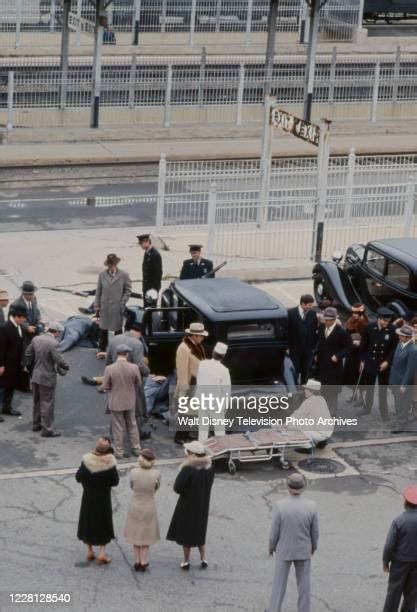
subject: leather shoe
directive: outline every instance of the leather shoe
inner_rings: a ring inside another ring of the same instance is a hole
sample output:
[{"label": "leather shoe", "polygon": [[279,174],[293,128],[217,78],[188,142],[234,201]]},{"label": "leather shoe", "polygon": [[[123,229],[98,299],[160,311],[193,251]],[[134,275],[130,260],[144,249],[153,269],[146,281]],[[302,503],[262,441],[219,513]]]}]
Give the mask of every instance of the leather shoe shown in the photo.
[{"label": "leather shoe", "polygon": [[82,376],[81,379],[84,384],[92,386],[96,386],[97,383],[96,382],[93,377]]},{"label": "leather shoe", "polygon": [[61,435],[61,433],[60,432],[52,431],[42,431],[41,436],[44,437],[60,437]]},{"label": "leather shoe", "polygon": [[151,438],[151,432],[148,432],[144,431],[140,433],[140,439],[141,441],[146,440],[150,438]]},{"label": "leather shoe", "polygon": [[21,416],[22,413],[19,411],[12,408],[8,409],[10,410],[3,410],[3,414],[5,414],[11,416]]},{"label": "leather shoe", "polygon": [[5,420],[1,415],[0,418],[0,422],[4,422]]},{"label": "leather shoe", "polygon": [[38,432],[42,430],[42,428],[39,424],[39,426],[33,426],[32,429],[33,432]]}]

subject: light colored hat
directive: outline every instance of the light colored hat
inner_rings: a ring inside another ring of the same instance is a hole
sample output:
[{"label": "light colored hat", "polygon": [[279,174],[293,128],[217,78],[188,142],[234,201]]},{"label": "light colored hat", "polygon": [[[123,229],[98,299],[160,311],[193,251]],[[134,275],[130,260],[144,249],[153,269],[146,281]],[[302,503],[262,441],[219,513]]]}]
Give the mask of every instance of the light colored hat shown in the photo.
[{"label": "light colored hat", "polygon": [[336,308],[332,307],[329,307],[325,308],[323,315],[324,320],[336,320],[338,314]]},{"label": "light colored hat", "polygon": [[290,475],[287,479],[287,486],[290,491],[294,494],[301,494],[304,489],[305,489],[306,485],[306,481],[303,475],[298,473],[295,473]]},{"label": "light colored hat", "polygon": [[411,326],[407,325],[403,325],[402,327],[396,330],[396,334],[411,338],[413,337],[413,329]]},{"label": "light colored hat", "polygon": [[54,321],[55,322],[50,322],[48,326],[48,330],[50,331],[63,332],[64,330],[64,328],[62,324],[58,322]]},{"label": "light colored hat", "polygon": [[205,329],[203,323],[198,322],[190,323],[190,327],[185,330],[186,333],[192,335],[199,335],[207,337],[209,334]]},{"label": "light colored hat", "polygon": [[0,299],[2,300],[9,299],[9,296],[7,291],[5,290],[0,290]]},{"label": "light colored hat", "polygon": [[125,344],[120,344],[116,349],[116,353],[119,354],[129,353],[133,351],[132,350],[129,346]]},{"label": "light colored hat", "polygon": [[194,440],[194,441],[187,443],[184,444],[184,448],[190,453],[198,455],[205,455],[206,453],[206,449],[202,443],[197,441],[198,440]]},{"label": "light colored hat", "polygon": [[156,301],[158,298],[158,292],[154,289],[149,289],[145,294],[145,300],[154,301]]},{"label": "light colored hat", "polygon": [[226,355],[228,349],[228,345],[226,345],[226,344],[218,341],[214,347],[213,352],[217,354],[222,356]]},{"label": "light colored hat", "polygon": [[306,383],[306,384],[303,385],[304,388],[313,391],[317,391],[317,392],[321,390],[321,382],[318,381],[314,379],[308,379]]}]

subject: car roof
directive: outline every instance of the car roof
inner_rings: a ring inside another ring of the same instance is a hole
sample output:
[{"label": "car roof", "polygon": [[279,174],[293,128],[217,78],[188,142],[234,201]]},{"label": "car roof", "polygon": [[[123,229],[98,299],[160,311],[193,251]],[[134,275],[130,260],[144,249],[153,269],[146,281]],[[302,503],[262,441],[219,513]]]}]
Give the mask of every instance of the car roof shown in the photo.
[{"label": "car roof", "polygon": [[393,258],[403,262],[411,268],[415,272],[417,272],[417,238],[391,238],[389,239],[375,240],[368,243],[368,246],[372,247],[373,246],[377,248]]},{"label": "car roof", "polygon": [[224,321],[232,321],[268,319],[269,320],[286,316],[286,311],[282,305],[268,294],[252,285],[236,279],[228,278],[216,278],[212,279],[179,280],[173,283],[174,290],[177,294],[209,320],[217,322]]}]

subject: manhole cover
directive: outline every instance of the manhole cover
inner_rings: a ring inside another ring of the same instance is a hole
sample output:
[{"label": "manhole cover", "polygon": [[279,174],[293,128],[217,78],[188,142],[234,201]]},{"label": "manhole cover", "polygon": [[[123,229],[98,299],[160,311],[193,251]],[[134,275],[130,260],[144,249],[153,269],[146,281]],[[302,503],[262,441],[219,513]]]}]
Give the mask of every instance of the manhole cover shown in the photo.
[{"label": "manhole cover", "polygon": [[343,472],[345,469],[344,465],[336,461],[331,459],[319,458],[313,458],[309,459],[306,459],[299,461],[298,466],[303,470],[309,472],[325,474],[335,474]]}]

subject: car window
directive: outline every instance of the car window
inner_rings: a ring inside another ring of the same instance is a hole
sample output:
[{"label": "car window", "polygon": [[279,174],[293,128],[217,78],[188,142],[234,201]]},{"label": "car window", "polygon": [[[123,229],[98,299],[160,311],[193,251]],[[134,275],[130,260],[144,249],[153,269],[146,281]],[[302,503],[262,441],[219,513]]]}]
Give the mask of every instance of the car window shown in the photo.
[{"label": "car window", "polygon": [[383,275],[385,271],[385,257],[379,253],[371,249],[368,249],[366,255],[366,259],[365,261],[368,268],[381,275]]},{"label": "car window", "polygon": [[228,340],[251,338],[271,338],[275,337],[275,329],[273,323],[269,322],[264,322],[260,323],[243,323],[231,326],[228,329],[227,336]]},{"label": "car window", "polygon": [[409,272],[405,267],[394,261],[388,259],[386,278],[390,281],[399,286],[406,289],[409,287]]}]

